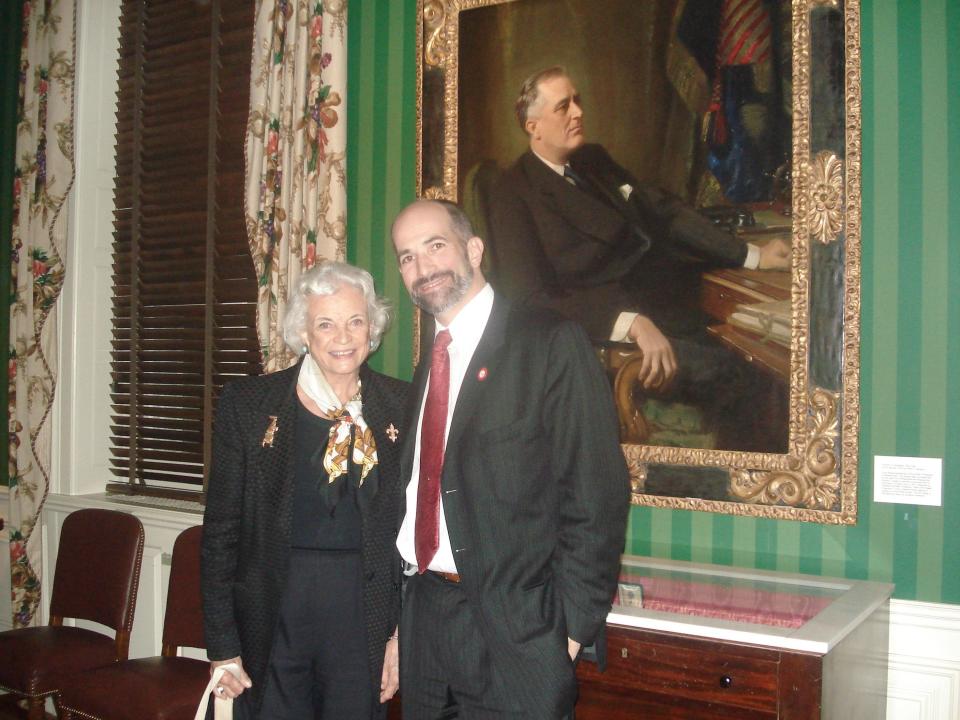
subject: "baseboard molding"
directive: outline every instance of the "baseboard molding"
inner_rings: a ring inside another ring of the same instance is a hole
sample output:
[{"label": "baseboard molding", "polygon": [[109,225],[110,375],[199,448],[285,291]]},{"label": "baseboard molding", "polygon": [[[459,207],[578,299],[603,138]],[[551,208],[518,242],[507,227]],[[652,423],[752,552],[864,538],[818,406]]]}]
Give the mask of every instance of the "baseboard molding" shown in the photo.
[{"label": "baseboard molding", "polygon": [[[130,658],[155,656],[160,653],[162,645],[162,630],[172,550],[177,536],[186,528],[202,523],[202,515],[195,512],[185,512],[162,507],[150,507],[126,504],[103,495],[74,496],[50,494],[43,510],[45,536],[44,553],[44,586],[50,588],[62,521],[76,509],[94,507],[125,512],[135,515],[143,524],[145,538],[137,601],[129,648]],[[48,617],[49,596],[43,598],[44,618]],[[84,621],[78,621],[77,626],[86,627]]]},{"label": "baseboard molding", "polygon": [[890,645],[888,683],[888,720],[946,720],[960,717],[960,606],[910,601],[893,600],[890,609]]}]

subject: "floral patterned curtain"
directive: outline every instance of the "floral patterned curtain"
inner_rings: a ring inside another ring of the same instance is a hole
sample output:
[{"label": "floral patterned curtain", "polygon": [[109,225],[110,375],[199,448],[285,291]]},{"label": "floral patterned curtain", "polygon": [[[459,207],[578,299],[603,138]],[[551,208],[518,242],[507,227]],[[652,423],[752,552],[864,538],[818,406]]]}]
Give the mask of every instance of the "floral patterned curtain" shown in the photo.
[{"label": "floral patterned curtain", "polygon": [[41,552],[40,513],[48,492],[51,455],[51,410],[57,377],[56,303],[63,283],[66,248],[67,215],[65,205],[74,180],[73,124],[75,8],[74,0],[30,0],[23,5],[24,11],[13,206],[9,371],[9,529],[14,627],[23,627],[39,623]]},{"label": "floral patterned curtain", "polygon": [[283,345],[282,324],[289,288],[294,286],[302,271],[325,259],[344,259],[346,240],[345,152],[346,142],[344,95],[346,84],[346,0],[257,0],[251,78],[250,112],[246,140],[246,218],[248,237],[259,283],[258,330],[266,373],[283,368],[294,358]]}]

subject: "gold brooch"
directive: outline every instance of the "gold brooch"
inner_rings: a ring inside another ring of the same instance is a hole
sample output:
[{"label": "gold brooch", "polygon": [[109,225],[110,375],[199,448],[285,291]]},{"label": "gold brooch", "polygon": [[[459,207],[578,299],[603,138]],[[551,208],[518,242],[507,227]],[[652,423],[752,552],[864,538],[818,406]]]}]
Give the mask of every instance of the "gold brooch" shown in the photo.
[{"label": "gold brooch", "polygon": [[399,435],[399,432],[392,422],[391,423],[386,430],[386,434],[390,441],[395,443]]},{"label": "gold brooch", "polygon": [[270,423],[265,432],[262,442],[262,447],[273,447],[274,438],[278,428],[278,416],[272,415],[269,417]]}]

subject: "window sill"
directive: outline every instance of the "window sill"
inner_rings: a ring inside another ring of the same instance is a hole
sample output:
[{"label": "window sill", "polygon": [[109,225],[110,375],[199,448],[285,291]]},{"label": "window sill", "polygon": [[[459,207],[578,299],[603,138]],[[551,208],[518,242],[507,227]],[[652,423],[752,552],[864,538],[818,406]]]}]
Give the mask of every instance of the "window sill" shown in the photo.
[{"label": "window sill", "polygon": [[180,530],[202,523],[203,505],[195,502],[143,496],[127,496],[103,493],[93,493],[81,495],[50,494],[44,506],[44,513],[70,513],[77,509],[93,507],[127,512],[136,516],[147,526]]}]

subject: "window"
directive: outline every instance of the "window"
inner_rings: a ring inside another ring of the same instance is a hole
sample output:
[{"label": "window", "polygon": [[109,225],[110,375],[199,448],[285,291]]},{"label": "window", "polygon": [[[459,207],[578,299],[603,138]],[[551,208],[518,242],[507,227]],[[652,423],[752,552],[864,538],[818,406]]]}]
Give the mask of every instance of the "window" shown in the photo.
[{"label": "window", "polygon": [[121,14],[114,218],[111,377],[111,465],[117,481],[108,485],[108,491],[172,494],[203,490],[210,463],[213,414],[219,389],[232,377],[262,372],[255,325],[257,284],[248,248],[244,217],[244,138],[249,102],[249,76],[254,6],[252,0],[123,0]]}]

